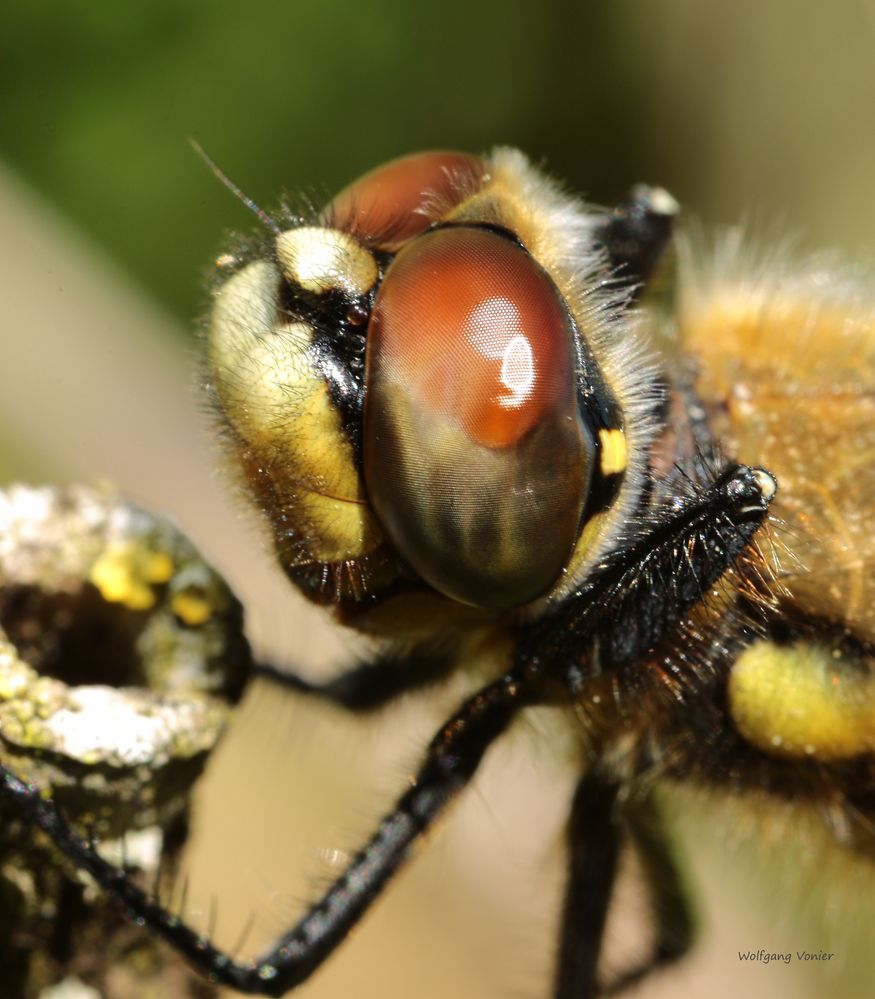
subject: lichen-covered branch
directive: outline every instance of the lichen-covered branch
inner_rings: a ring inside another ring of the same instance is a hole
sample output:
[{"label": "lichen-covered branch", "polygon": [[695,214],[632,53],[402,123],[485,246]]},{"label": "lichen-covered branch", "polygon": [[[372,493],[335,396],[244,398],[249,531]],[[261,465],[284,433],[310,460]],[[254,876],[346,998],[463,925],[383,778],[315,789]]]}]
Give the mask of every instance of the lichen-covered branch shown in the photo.
[{"label": "lichen-covered branch", "polygon": [[[0,750],[5,766],[55,800],[67,818],[126,863],[148,887],[173,870],[186,834],[188,796],[244,687],[250,664],[240,606],[223,581],[173,525],[119,499],[110,492],[77,487],[61,489],[14,486],[0,494]],[[205,995],[211,991],[159,945],[126,925],[116,910],[77,872],[69,869],[40,834],[15,816],[0,813],[0,974],[5,998],[49,996],[60,981],[85,996],[129,997]]]}]

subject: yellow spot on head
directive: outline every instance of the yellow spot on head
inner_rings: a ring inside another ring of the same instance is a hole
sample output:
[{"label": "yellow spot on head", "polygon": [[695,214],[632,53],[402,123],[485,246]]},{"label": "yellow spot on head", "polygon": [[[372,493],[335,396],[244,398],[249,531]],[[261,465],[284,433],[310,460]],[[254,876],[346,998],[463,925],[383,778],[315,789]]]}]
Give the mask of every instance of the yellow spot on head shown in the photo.
[{"label": "yellow spot on head", "polygon": [[623,431],[618,429],[601,429],[598,434],[601,447],[600,470],[604,476],[621,473],[626,470],[628,461],[628,452],[627,445]]},{"label": "yellow spot on head", "polygon": [[333,290],[342,290],[355,297],[366,294],[377,279],[377,264],[372,254],[348,233],[325,227],[310,226],[290,229],[278,235],[276,243],[278,260],[286,277],[304,289],[320,294]]}]

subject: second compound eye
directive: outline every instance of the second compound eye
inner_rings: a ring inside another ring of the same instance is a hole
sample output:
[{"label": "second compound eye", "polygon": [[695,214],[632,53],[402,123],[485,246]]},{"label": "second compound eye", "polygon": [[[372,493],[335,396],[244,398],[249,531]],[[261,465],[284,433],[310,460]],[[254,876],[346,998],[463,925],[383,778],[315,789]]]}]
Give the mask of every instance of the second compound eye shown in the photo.
[{"label": "second compound eye", "polygon": [[415,236],[424,232],[435,219],[436,210],[445,212],[481,183],[486,167],[482,160],[467,154],[448,151],[432,151],[403,157],[383,165],[359,178],[334,197],[323,216],[329,225],[353,234],[365,245],[396,249]]},{"label": "second compound eye", "polygon": [[513,606],[527,602],[546,590],[561,572],[575,543],[591,474],[594,443],[577,405],[575,332],[560,294],[542,268],[515,242],[488,229],[445,228],[420,236],[402,249],[388,269],[375,302],[368,335],[364,452],[367,489],[378,516],[400,555],[435,589],[463,602],[487,606]]}]

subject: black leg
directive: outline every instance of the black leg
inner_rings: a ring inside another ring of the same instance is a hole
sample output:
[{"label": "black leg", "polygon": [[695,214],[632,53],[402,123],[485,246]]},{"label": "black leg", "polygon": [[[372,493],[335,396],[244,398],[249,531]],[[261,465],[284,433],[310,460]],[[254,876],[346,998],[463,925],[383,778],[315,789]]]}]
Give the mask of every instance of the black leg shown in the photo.
[{"label": "black leg", "polygon": [[300,693],[317,697],[354,712],[365,712],[380,709],[402,694],[427,686],[446,677],[457,664],[457,651],[455,647],[423,643],[398,649],[390,649],[381,653],[371,661],[355,666],[325,683],[314,683],[286,670],[267,664],[256,664],[252,670],[252,675]]},{"label": "black leg", "polygon": [[691,494],[678,502],[669,502],[649,514],[649,524],[639,540],[608,555],[573,594],[553,612],[546,613],[519,633],[517,660],[539,662],[548,671],[562,677],[573,694],[590,674],[587,652],[595,643],[598,649],[597,665],[600,672],[640,660],[672,630],[732,564],[736,564],[765,518],[778,484],[766,471],[738,465],[728,467],[706,488],[690,482]]},{"label": "black leg", "polygon": [[0,796],[45,831],[61,851],[80,869],[85,870],[126,908],[129,916],[143,922],[152,932],[164,938],[191,963],[216,982],[250,993],[279,996],[306,980],[339,945],[408,856],[413,845],[470,780],[490,743],[504,731],[518,710],[537,700],[532,691],[538,679],[535,669],[516,669],[480,690],[441,728],[428,747],[425,761],[406,792],[380,824],[379,829],[334,885],[276,945],[252,963],[238,963],[127,880],[124,871],[105,860],[67,825],[55,807],[0,765]]},{"label": "black leg", "polygon": [[569,824],[569,868],[561,921],[560,941],[553,999],[593,999],[599,992],[597,979],[598,961],[606,918],[615,881],[621,840],[617,811],[617,784],[595,772],[584,776],[578,786],[573,800]]},{"label": "black leg", "polygon": [[679,867],[664,830],[658,810],[652,796],[629,804],[623,810],[623,817],[632,843],[638,854],[649,898],[655,934],[653,950],[649,958],[639,966],[624,972],[604,988],[603,996],[615,995],[638,983],[652,972],[678,960],[688,952],[694,939],[695,925]]}]

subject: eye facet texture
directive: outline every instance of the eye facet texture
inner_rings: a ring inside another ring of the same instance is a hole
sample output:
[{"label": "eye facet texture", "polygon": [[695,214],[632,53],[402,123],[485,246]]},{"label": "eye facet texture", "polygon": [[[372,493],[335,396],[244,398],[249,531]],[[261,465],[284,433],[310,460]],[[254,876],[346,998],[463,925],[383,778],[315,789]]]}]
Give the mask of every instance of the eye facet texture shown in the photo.
[{"label": "eye facet texture", "polygon": [[388,270],[377,297],[368,334],[364,448],[366,482],[371,501],[394,546],[413,569],[433,587],[459,601],[481,605],[510,606],[527,602],[548,588],[562,570],[576,538],[591,472],[594,443],[577,406],[573,325],[556,288],[541,267],[515,242],[491,230],[459,227],[428,232],[402,248]]},{"label": "eye facet texture", "polygon": [[350,184],[333,199],[325,215],[332,226],[356,234],[364,243],[379,245],[385,248],[396,248],[425,230],[440,212],[445,212],[460,201],[468,188],[477,184],[485,172],[485,163],[480,159],[468,154],[444,151],[432,151],[399,158],[371,171]]}]

